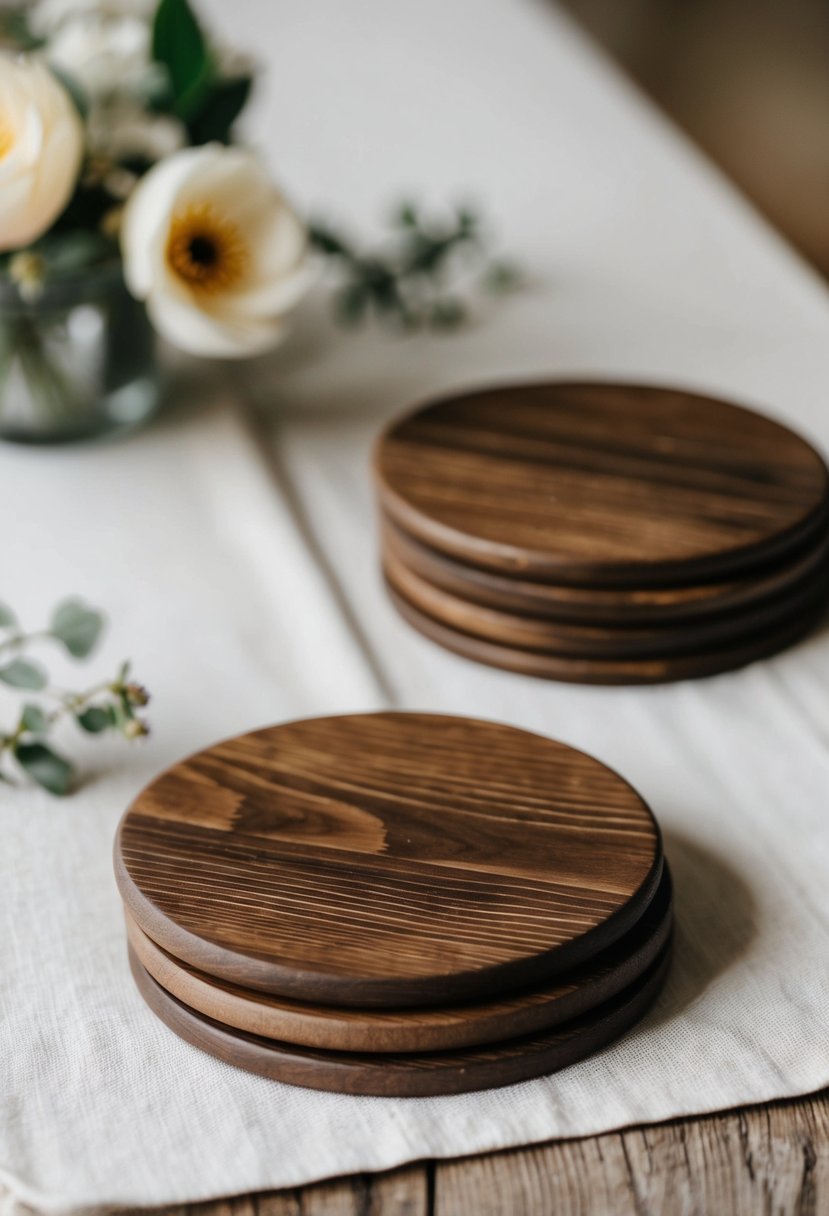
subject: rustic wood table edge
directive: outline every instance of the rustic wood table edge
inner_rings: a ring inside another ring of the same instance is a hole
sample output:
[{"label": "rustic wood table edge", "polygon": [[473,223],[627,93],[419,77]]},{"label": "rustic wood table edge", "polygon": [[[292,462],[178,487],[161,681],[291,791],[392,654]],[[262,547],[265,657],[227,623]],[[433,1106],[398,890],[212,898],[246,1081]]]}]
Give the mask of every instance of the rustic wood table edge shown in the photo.
[{"label": "rustic wood table edge", "polygon": [[764,1211],[779,1216],[816,1216],[829,1210],[829,1089],[808,1096],[627,1128],[583,1138],[543,1142],[469,1157],[418,1161],[383,1172],[334,1178],[292,1189],[140,1211],[157,1216],[496,1216],[709,1216],[753,1216]]}]

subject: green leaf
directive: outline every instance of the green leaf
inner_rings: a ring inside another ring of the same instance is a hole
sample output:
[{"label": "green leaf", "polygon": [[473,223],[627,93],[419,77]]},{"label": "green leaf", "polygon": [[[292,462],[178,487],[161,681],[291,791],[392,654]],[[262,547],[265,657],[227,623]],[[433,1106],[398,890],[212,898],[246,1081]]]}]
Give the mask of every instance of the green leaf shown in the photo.
[{"label": "green leaf", "polygon": [[91,706],[78,714],[76,719],[79,725],[86,731],[90,733],[99,733],[110,728],[115,725],[115,715],[110,707]]},{"label": "green leaf", "polygon": [[309,239],[313,247],[327,256],[337,256],[350,257],[351,253],[341,236],[321,224],[312,223],[309,227]]},{"label": "green leaf", "polygon": [[432,327],[439,330],[448,331],[455,330],[464,322],[466,314],[463,304],[454,298],[446,298],[437,301],[433,304],[429,320]]},{"label": "green leaf", "polygon": [[47,680],[46,674],[42,667],[27,660],[17,658],[0,668],[0,681],[12,687],[37,691],[42,689],[46,686]]},{"label": "green leaf", "polygon": [[131,662],[127,660],[121,664],[116,677],[116,683],[123,684],[127,682],[131,667]]},{"label": "green leaf", "polygon": [[365,287],[359,283],[348,285],[337,291],[334,297],[334,309],[337,319],[343,324],[349,326],[357,326],[364,319],[369,301],[369,295]]},{"label": "green leaf", "polygon": [[485,290],[495,295],[502,294],[515,290],[522,285],[523,279],[522,271],[518,266],[507,262],[501,261],[492,263],[486,270],[482,281]]},{"label": "green leaf", "polygon": [[188,0],[161,0],[154,18],[152,46],[153,58],[167,69],[173,96],[173,109],[185,122],[198,113],[207,85],[213,74],[213,65],[203,33]]},{"label": "green leaf", "polygon": [[416,205],[412,202],[404,201],[398,207],[394,217],[395,222],[401,227],[409,229],[417,229],[419,222],[418,210]]},{"label": "green leaf", "polygon": [[69,790],[73,774],[72,766],[63,758],[55,753],[44,744],[39,743],[19,743],[14,750],[15,758],[31,778],[48,791],[56,795],[65,795]]},{"label": "green leaf", "polygon": [[12,610],[5,604],[0,601],[0,627],[4,628],[9,627],[13,627],[17,622],[16,617]]},{"label": "green leaf", "polygon": [[202,144],[213,141],[229,143],[233,126],[250,97],[253,82],[251,77],[241,77],[214,82],[202,101],[198,110],[188,122],[188,129],[192,144]]},{"label": "green leaf", "polygon": [[50,634],[61,641],[72,656],[79,659],[87,657],[96,645],[104,624],[103,615],[76,599],[69,599],[59,604],[53,614],[50,624]]},{"label": "green leaf", "polygon": [[24,52],[38,49],[45,44],[45,40],[34,35],[29,28],[26,11],[21,8],[15,7],[0,10],[0,41],[11,49]]},{"label": "green leaf", "polygon": [[45,261],[50,276],[72,275],[99,262],[110,248],[109,242],[100,232],[80,230],[59,233],[40,242],[38,247]]},{"label": "green leaf", "polygon": [[47,732],[49,725],[48,719],[42,708],[35,704],[27,703],[23,708],[21,716],[21,724],[28,731],[35,734],[41,734]]}]

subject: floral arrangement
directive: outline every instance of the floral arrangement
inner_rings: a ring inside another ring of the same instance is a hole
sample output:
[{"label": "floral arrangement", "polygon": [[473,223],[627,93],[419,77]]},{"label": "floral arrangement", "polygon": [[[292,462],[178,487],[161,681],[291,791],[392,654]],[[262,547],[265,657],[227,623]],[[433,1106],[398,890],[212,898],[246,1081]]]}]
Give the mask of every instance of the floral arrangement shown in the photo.
[{"label": "floral arrangement", "polygon": [[467,308],[454,280],[459,264],[478,272],[484,289],[497,293],[515,285],[518,275],[508,264],[488,261],[480,218],[467,206],[439,218],[426,217],[410,202],[395,209],[391,242],[365,253],[337,229],[317,223],[306,226],[281,193],[254,152],[234,144],[234,127],[250,96],[254,73],[248,59],[208,38],[187,0],[36,0],[29,7],[4,9],[0,30],[7,52],[0,60],[0,274],[15,283],[24,299],[34,300],[45,285],[121,258],[126,286],[143,303],[156,330],[177,347],[201,356],[244,357],[266,351],[285,334],[285,319],[310,283],[312,250],[332,262],[334,315],[351,326],[373,314],[400,329],[452,329],[465,319]]},{"label": "floral arrangement", "polygon": [[253,74],[250,62],[209,39],[186,0],[39,0],[24,8],[2,10],[2,36],[6,51],[0,60],[0,270],[27,299],[35,299],[46,283],[82,274],[121,258],[126,286],[145,307],[156,330],[180,349],[203,356],[242,357],[262,352],[277,343],[284,332],[284,318],[305,291],[310,275],[308,231],[253,151],[233,145],[234,126],[250,95]]},{"label": "floral arrangement", "polygon": [[74,660],[83,660],[93,652],[105,625],[102,614],[79,599],[62,600],[53,611],[46,627],[32,632],[21,628],[12,609],[0,602],[0,684],[26,697],[10,730],[0,730],[0,781],[11,782],[15,767],[52,794],[63,795],[69,793],[75,776],[74,765],[48,743],[49,734],[65,719],[72,719],[80,730],[93,735],[114,731],[131,740],[148,735],[148,725],[135,711],[147,705],[150,697],[145,688],[130,678],[130,663],[121,663],[115,677],[95,684],[81,692],[53,688],[43,663],[30,654],[40,643],[55,644]]}]

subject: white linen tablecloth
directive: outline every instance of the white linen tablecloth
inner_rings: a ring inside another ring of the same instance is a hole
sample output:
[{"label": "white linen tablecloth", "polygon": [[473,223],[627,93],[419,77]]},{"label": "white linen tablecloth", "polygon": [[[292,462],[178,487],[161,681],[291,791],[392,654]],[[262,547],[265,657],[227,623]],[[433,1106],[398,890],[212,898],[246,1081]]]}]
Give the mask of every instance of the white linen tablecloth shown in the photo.
[{"label": "white linen tablecloth", "polygon": [[[60,596],[72,591],[106,607],[114,623],[96,671],[128,653],[153,692],[153,737],[143,746],[80,744],[90,780],[66,803],[29,789],[0,793],[0,1180],[9,1212],[21,1203],[56,1212],[169,1203],[303,1183],[326,1176],[601,1130],[808,1092],[829,1082],[829,831],[827,827],[829,638],[825,628],[784,655],[719,678],[652,689],[607,689],[547,684],[479,667],[436,649],[396,619],[378,579],[367,458],[382,420],[431,390],[518,376],[586,374],[679,383],[744,400],[794,423],[829,449],[829,310],[826,291],[700,157],[542,0],[313,1],[212,0],[217,25],[256,48],[270,69],[251,125],[299,201],[372,228],[380,206],[408,188],[437,203],[463,194],[482,199],[534,283],[453,338],[339,334],[326,320],[319,294],[302,310],[291,345],[252,368],[220,369],[164,420],[129,441],[65,451],[0,451],[0,499],[4,520],[1,592],[34,624]],[[430,1100],[360,1099],[293,1089],[237,1072],[179,1041],[146,1010],[129,978],[119,901],[111,875],[110,846],[118,816],[141,786],[168,763],[218,738],[288,717],[393,706],[482,715],[546,732],[590,751],[622,772],[644,793],[662,822],[677,884],[678,942],[670,984],[652,1015],[615,1047],[556,1076],[493,1092]]]}]

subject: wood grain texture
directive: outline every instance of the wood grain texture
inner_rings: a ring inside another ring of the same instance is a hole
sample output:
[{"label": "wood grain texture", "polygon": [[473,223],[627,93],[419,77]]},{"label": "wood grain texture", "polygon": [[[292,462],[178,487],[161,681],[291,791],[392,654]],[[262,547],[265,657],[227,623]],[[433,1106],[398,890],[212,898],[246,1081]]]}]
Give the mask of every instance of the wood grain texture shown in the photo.
[{"label": "wood grain texture", "polygon": [[381,507],[400,527],[438,550],[484,568],[579,584],[659,585],[737,571],[790,552],[826,525],[829,479],[824,462],[809,444],[786,428],[752,411],[680,390],[635,385],[552,383],[494,388],[439,400],[396,422],[380,437],[373,464]]},{"label": "wood grain texture", "polygon": [[287,1084],[334,1092],[370,1096],[416,1097],[463,1093],[498,1087],[552,1073],[593,1054],[617,1038],[642,1017],[660,992],[670,965],[670,940],[651,967],[633,984],[599,1008],[552,1030],[485,1046],[421,1054],[335,1053],[281,1043],[229,1028],[188,1008],[155,982],[130,950],[130,963],[134,979],[149,1008],[176,1034],[201,1050],[236,1067]]},{"label": "wood grain texture", "polygon": [[689,1118],[581,1139],[555,1142],[448,1161],[424,1162],[379,1174],[352,1176],[290,1190],[152,1211],[154,1216],[472,1216],[654,1216],[819,1216],[829,1210],[829,1094],[822,1094],[698,1118]]},{"label": "wood grain texture", "polygon": [[377,1174],[328,1180],[310,1186],[266,1194],[240,1196],[160,1209],[144,1209],[154,1212],[156,1216],[431,1216],[431,1174],[425,1164],[415,1164]]},{"label": "wood grain texture", "polygon": [[360,1010],[307,1005],[253,992],[218,981],[179,962],[146,937],[127,913],[128,939],[137,958],[155,980],[182,1003],[213,1020],[251,1034],[292,1044],[345,1052],[423,1052],[463,1048],[547,1030],[584,1013],[609,1000],[641,976],[665,946],[672,928],[672,898],[670,876],[666,865],[659,891],[639,921],[618,943],[556,982],[494,1002],[400,1010]]},{"label": "wood grain texture", "polygon": [[306,720],[245,735],[208,749],[166,771],[139,796],[122,821],[115,845],[116,874],[123,899],[143,931],[176,958],[214,977],[299,1000],[344,1006],[436,1004],[491,996],[542,983],[609,947],[634,925],[658,888],[663,857],[658,829],[647,806],[627,783],[597,761],[560,743],[499,724],[439,715],[383,713]]},{"label": "wood grain texture", "polygon": [[445,649],[471,660],[532,677],[577,683],[613,685],[653,684],[704,677],[739,668],[758,659],[768,657],[793,644],[807,634],[826,615],[822,598],[815,609],[803,612],[773,629],[731,646],[697,654],[645,659],[588,659],[520,649],[478,638],[437,621],[416,607],[387,581],[388,593],[399,614],[416,630]]},{"label": "wood grain texture", "polygon": [[680,624],[736,614],[791,593],[795,594],[815,580],[829,580],[829,535],[821,535],[794,555],[728,582],[716,581],[661,588],[579,587],[529,580],[485,570],[458,561],[420,543],[383,517],[381,521],[381,550],[438,588],[484,607],[550,620],[575,623],[647,625]]},{"label": "wood grain texture", "polygon": [[554,1143],[436,1165],[433,1212],[442,1216],[506,1216],[684,1216],[758,1216],[819,1216],[829,1210],[829,1098],[825,1096],[696,1119],[687,1119],[584,1139]]},{"label": "wood grain texture", "polygon": [[801,588],[726,617],[655,626],[620,626],[555,622],[484,607],[434,586],[386,551],[383,558],[383,572],[388,583],[413,606],[446,626],[506,646],[586,659],[662,659],[675,655],[692,655],[738,644],[783,624],[827,601],[829,580],[822,570]]}]

